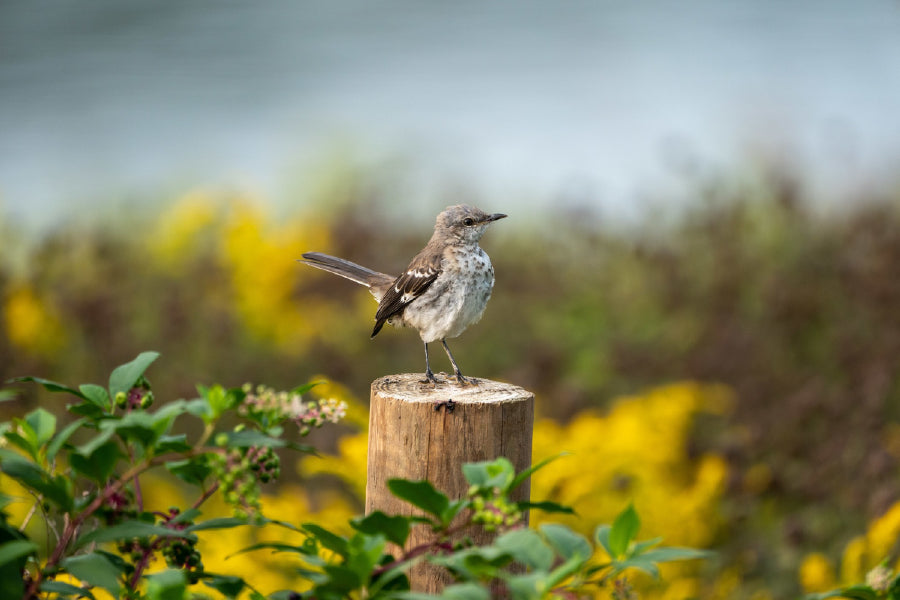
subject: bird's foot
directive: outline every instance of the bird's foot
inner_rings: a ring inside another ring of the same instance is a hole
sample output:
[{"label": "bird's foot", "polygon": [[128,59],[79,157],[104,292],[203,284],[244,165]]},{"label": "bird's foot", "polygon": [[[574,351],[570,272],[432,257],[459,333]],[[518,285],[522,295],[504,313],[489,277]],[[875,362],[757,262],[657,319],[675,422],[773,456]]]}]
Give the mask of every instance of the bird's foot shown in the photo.
[{"label": "bird's foot", "polygon": [[452,399],[448,399],[448,400],[435,403],[434,407],[434,411],[439,412],[443,407],[447,413],[452,413],[456,407],[456,403]]},{"label": "bird's foot", "polygon": [[438,381],[433,372],[430,369],[425,372],[425,379],[421,380],[420,379],[420,383],[425,384],[431,384],[436,387],[438,383]]},{"label": "bird's foot", "polygon": [[462,375],[462,373],[457,371],[455,374],[456,379],[458,384],[462,386],[474,385],[478,385],[479,381],[478,379],[470,377],[466,377]]}]

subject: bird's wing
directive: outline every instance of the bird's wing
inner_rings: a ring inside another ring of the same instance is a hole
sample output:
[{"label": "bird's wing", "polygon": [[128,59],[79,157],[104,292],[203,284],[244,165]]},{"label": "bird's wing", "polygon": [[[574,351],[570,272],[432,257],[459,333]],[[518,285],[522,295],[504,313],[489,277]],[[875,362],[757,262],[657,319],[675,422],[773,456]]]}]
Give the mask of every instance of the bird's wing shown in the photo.
[{"label": "bird's wing", "polygon": [[402,312],[408,304],[424,293],[435,280],[441,272],[441,255],[432,255],[428,257],[420,254],[411,262],[406,271],[399,276],[387,290],[381,300],[375,316],[376,323],[372,333],[372,338],[381,330],[385,322],[393,316]]}]

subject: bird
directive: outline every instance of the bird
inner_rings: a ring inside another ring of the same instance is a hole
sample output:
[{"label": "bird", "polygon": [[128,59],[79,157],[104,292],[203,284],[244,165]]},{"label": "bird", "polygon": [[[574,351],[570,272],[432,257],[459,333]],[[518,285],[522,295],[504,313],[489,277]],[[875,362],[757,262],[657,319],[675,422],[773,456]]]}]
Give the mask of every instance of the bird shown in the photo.
[{"label": "bird", "polygon": [[347,260],[317,252],[303,253],[300,262],[345,278],[367,287],[378,304],[371,338],[375,337],[386,323],[396,327],[410,327],[416,329],[424,345],[426,370],[424,383],[438,384],[429,362],[429,343],[440,341],[452,365],[457,383],[461,385],[478,384],[476,379],[463,376],[447,343],[448,338],[456,338],[468,327],[481,319],[494,286],[494,269],[488,256],[478,243],[490,224],[508,216],[502,213],[489,214],[476,207],[462,204],[448,207],[437,216],[432,237],[398,277],[367,268]]}]

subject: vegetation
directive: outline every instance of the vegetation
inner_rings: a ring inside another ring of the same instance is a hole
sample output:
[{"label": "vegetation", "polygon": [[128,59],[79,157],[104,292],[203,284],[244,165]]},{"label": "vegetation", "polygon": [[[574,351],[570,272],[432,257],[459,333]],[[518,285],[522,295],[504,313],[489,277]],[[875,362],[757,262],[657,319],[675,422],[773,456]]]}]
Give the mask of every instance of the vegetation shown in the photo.
[{"label": "vegetation", "polygon": [[[590,469],[579,469],[581,458],[558,461],[534,477],[534,495],[574,507],[587,523],[609,522],[632,500],[650,536],[663,535],[669,543],[716,549],[715,560],[663,567],[663,585],[633,577],[634,588],[647,598],[783,598],[860,583],[885,560],[895,568],[899,521],[900,389],[896,357],[900,355],[900,214],[896,191],[861,197],[833,212],[812,211],[801,185],[782,173],[697,182],[695,207],[675,215],[661,211],[641,227],[614,227],[577,210],[538,220],[497,199],[473,202],[512,215],[484,239],[499,279],[484,319],[453,346],[464,372],[514,382],[537,392],[539,416],[535,436],[535,461],[567,450],[589,459]],[[36,239],[23,239],[8,225],[0,265],[3,319],[0,340],[0,378],[39,372],[60,380],[97,379],[141,348],[154,347],[167,357],[171,368],[154,378],[155,393],[168,398],[191,396],[195,381],[222,381],[233,387],[254,379],[288,390],[300,378],[336,380],[309,391],[348,401],[348,417],[339,428],[310,434],[326,458],[303,458],[260,501],[265,513],[293,512],[292,520],[340,524],[359,511],[365,411],[356,397],[365,397],[370,380],[389,372],[419,370],[421,349],[408,332],[394,332],[370,342],[366,329],[375,308],[366,292],[293,262],[306,250],[328,251],[387,271],[399,269],[427,238],[427,221],[416,234],[392,228],[387,195],[378,178],[356,173],[295,213],[269,214],[248,198],[197,192],[174,201],[163,214],[68,226]],[[30,389],[0,408],[9,418],[50,404]],[[227,543],[239,548],[256,542],[235,537]]]},{"label": "vegetation", "polygon": [[[48,391],[67,393],[76,399],[66,410],[78,418],[58,432],[56,418],[42,407],[0,426],[3,441],[12,448],[0,448],[0,469],[27,492],[30,508],[22,523],[9,524],[6,513],[0,511],[0,591],[5,598],[69,597],[94,599],[102,591],[116,598],[167,600],[186,598],[190,587],[200,584],[231,599],[245,592],[254,600],[375,598],[411,600],[433,596],[410,592],[409,567],[424,559],[447,570],[457,582],[445,588],[444,598],[482,600],[498,595],[518,600],[571,597],[596,587],[612,588],[613,595],[624,599],[631,594],[624,572],[634,568],[659,577],[658,563],[704,557],[703,551],[659,546],[660,539],[636,542],[641,519],[630,505],[611,525],[595,529],[596,553],[587,539],[564,526],[546,523],[535,530],[523,526],[527,509],[566,513],[572,510],[551,502],[512,502],[508,495],[550,459],[517,475],[507,458],[461,466],[470,486],[466,498],[450,499],[426,481],[388,480],[389,491],[419,509],[421,516],[386,515],[378,510],[349,522],[354,532],[345,538],[316,523],[293,523],[269,519],[260,513],[259,486],[278,478],[281,464],[275,448],[311,451],[287,440],[286,425],[293,424],[301,434],[343,417],[345,406],[338,401],[303,401],[310,384],[285,393],[246,386],[242,388],[200,387],[197,400],[169,402],[151,413],[154,395],[144,371],[159,355],[147,351],[111,372],[108,388],[88,383],[75,388],[41,378],[26,377],[16,380],[40,382]],[[207,570],[199,545],[200,535],[234,528],[269,525],[287,529],[300,543],[260,542],[246,548],[230,548],[232,555],[266,549],[291,555],[298,564],[284,575],[291,577],[289,587],[266,596],[253,585],[269,585],[258,573],[250,583],[237,575]],[[189,507],[172,506],[165,510],[147,510],[144,503],[145,473],[161,467],[197,492]],[[219,491],[234,516],[201,519],[206,502]],[[181,416],[193,416],[202,422],[202,431],[196,439],[172,433]],[[54,535],[43,551],[25,532],[35,514],[40,528]],[[434,540],[404,549],[412,527],[430,527]],[[497,534],[488,545],[478,546],[467,537],[475,526]],[[237,426],[221,427],[229,415],[242,418]],[[168,568],[154,573],[150,566],[161,557]],[[3,507],[15,499],[1,497]],[[391,553],[389,542],[401,549]]]}]

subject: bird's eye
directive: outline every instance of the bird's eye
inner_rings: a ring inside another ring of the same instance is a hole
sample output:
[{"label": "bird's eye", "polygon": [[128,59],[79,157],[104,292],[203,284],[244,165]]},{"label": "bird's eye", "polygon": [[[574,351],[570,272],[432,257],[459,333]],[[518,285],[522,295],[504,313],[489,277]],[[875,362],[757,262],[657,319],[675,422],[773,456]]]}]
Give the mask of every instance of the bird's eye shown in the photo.
[{"label": "bird's eye", "polygon": [[473,226],[475,223],[474,219],[470,218],[466,218],[465,220],[464,218],[463,224],[466,226]]}]

